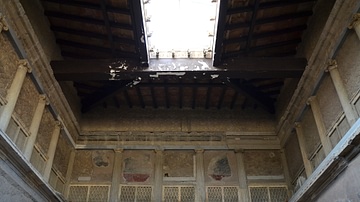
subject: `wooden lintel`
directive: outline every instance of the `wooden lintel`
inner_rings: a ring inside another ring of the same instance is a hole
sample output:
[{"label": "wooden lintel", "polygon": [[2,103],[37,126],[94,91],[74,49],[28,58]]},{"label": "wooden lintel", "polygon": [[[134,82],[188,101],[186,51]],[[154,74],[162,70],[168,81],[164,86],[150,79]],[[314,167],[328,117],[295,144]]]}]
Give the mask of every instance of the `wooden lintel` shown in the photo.
[{"label": "wooden lintel", "polygon": [[136,61],[128,59],[108,60],[75,60],[53,61],[51,63],[55,77],[60,81],[70,80],[74,81],[95,80],[123,80],[143,78],[147,79],[156,78],[167,78],[172,77],[198,79],[219,79],[258,78],[295,78],[301,76],[307,63],[306,58],[283,58],[279,57],[269,58],[251,58],[246,57],[242,58],[229,59],[217,67],[213,67],[211,59],[154,59],[149,61],[149,67],[144,67]]}]

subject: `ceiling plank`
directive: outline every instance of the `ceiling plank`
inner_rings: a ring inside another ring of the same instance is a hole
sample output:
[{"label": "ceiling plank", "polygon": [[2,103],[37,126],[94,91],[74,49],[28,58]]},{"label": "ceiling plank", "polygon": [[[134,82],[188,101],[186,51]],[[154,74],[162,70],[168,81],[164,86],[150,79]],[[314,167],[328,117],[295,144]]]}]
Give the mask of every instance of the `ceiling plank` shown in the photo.
[{"label": "ceiling plank", "polygon": [[109,18],[107,9],[106,0],[101,0],[101,2],[100,2],[102,10],[103,18],[105,25],[107,33],[108,39],[109,42],[111,46],[112,57],[113,59],[116,55],[115,48],[115,44],[113,38],[112,30],[111,30]]},{"label": "ceiling plank", "polygon": [[215,66],[220,64],[222,63],[221,58],[223,49],[223,45],[225,26],[227,23],[226,24],[228,5],[228,0],[221,0],[220,2],[218,15],[217,18],[217,31],[215,41],[214,50],[213,63]]},{"label": "ceiling plank", "polygon": [[155,94],[154,86],[151,79],[150,81],[149,79],[150,89],[151,94],[153,105],[153,106],[156,110],[158,107],[157,100]]},{"label": "ceiling plank", "polygon": [[254,100],[255,102],[256,103],[261,106],[265,109],[270,113],[272,114],[276,112],[275,111],[274,100],[261,91],[256,87],[249,84],[245,84],[240,80],[230,79],[232,80],[228,80],[227,85],[228,85],[237,91],[241,94],[245,94],[248,97]]},{"label": "ceiling plank", "polygon": [[246,49],[246,53],[248,53],[250,49],[253,35],[255,25],[257,16],[258,8],[259,10],[260,0],[255,0],[254,7],[253,6],[252,16],[249,28],[246,44],[245,51]]},{"label": "ceiling plank", "polygon": [[222,106],[225,95],[227,89],[225,85],[222,87],[222,91],[218,101],[217,109],[221,109],[221,105]]},{"label": "ceiling plank", "polygon": [[[100,39],[108,39],[108,36],[104,34],[96,33],[85,31],[73,29],[57,26],[51,26],[50,29],[55,32],[59,32],[69,34],[85,37]],[[128,38],[124,38],[116,36],[113,36],[113,41],[116,42],[123,44],[127,44],[134,45],[135,43],[133,39]]]},{"label": "ceiling plank", "polygon": [[118,82],[111,82],[107,84],[102,87],[97,89],[96,91],[82,99],[81,101],[82,105],[82,110],[80,110],[84,113],[88,111],[96,104],[101,102],[106,98],[113,95],[116,92],[123,90],[127,88],[131,82],[129,81],[122,81]]},{"label": "ceiling plank", "polygon": [[107,60],[72,60],[52,61],[51,64],[55,76],[59,81],[72,80],[119,80],[134,79],[138,77],[143,79],[162,78],[180,78],[216,79],[239,78],[296,78],[301,76],[307,64],[306,58],[275,57],[271,58],[261,57],[244,57],[242,58],[235,58],[227,60],[221,65],[215,67],[211,65],[211,59],[160,59],[150,60],[149,67],[142,67],[134,61],[129,59]]},{"label": "ceiling plank", "polygon": [[145,108],[145,104],[144,101],[140,88],[137,86],[135,87],[137,94],[138,97],[142,108]]},{"label": "ceiling plank", "polygon": [[131,101],[130,97],[126,89],[124,91],[124,96],[127,104],[130,109],[131,107],[132,109],[133,105]]}]

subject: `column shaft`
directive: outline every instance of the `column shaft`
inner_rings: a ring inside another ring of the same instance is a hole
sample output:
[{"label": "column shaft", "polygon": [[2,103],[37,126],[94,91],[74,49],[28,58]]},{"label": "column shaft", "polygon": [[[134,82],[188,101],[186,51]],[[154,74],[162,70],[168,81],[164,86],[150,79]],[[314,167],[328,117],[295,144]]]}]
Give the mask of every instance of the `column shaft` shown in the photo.
[{"label": "column shaft", "polygon": [[245,202],[250,201],[248,190],[247,177],[244,160],[244,151],[242,150],[237,150],[235,154],[236,154],[237,164],[239,181],[240,193],[240,200],[241,202]]},{"label": "column shaft", "polygon": [[20,61],[19,62],[18,69],[11,84],[10,88],[9,88],[6,96],[7,104],[1,108],[0,109],[0,130],[4,131],[5,132],[11,119],[12,114],[13,112],[25,78],[27,72],[30,72],[30,70],[27,66],[27,62],[26,60],[22,60]]},{"label": "column shaft", "polygon": [[335,88],[337,93],[344,112],[349,124],[352,125],[354,124],[357,118],[357,116],[350,103],[350,99],[348,97],[345,86],[342,79],[341,78],[339,71],[337,67],[337,64],[335,60],[333,60],[330,65],[328,69],[329,72],[333,82]]},{"label": "column shaft", "polygon": [[152,201],[162,201],[163,182],[163,150],[155,150],[155,164],[154,183],[154,196],[154,200]]},{"label": "column shaft", "polygon": [[326,134],[326,131],[319,104],[317,99],[316,96],[313,96],[309,98],[308,102],[311,107],[316,124],[321,142],[325,153],[325,155],[329,154],[332,149],[332,146],[330,141]]},{"label": "column shaft", "polygon": [[117,149],[113,152],[115,152],[113,169],[112,182],[110,193],[110,199],[109,201],[113,202],[117,202],[118,200],[120,184],[120,180],[122,172],[122,155],[123,149]]},{"label": "column shaft", "polygon": [[204,175],[204,150],[196,150],[196,165],[193,166],[196,166],[196,192],[195,197],[196,195],[196,200],[194,201],[204,202],[206,199],[206,195]]},{"label": "column shaft", "polygon": [[302,127],[300,123],[296,123],[295,126],[297,136],[299,143],[301,153],[305,170],[306,176],[308,177],[312,174],[313,170],[313,167],[309,159],[308,158],[306,150],[306,143],[305,138],[304,136]]},{"label": "column shaft", "polygon": [[48,153],[47,152],[48,159],[46,163],[44,174],[44,179],[47,181],[49,181],[51,171],[55,154],[59,137],[61,130],[61,126],[60,122],[57,121],[57,122],[54,128],[49,146]]},{"label": "column shaft", "polygon": [[281,151],[281,157],[283,168],[284,176],[288,189],[288,197],[290,198],[292,194],[293,187],[291,183],[291,178],[289,172],[288,163],[287,165],[287,160],[286,156],[285,151],[283,148]]},{"label": "column shaft", "polygon": [[30,135],[28,138],[24,151],[24,155],[26,159],[30,160],[34,146],[37,136],[43,113],[45,108],[46,103],[47,105],[46,96],[44,95],[40,95],[40,98],[33,117],[30,127],[29,132],[30,130]]}]

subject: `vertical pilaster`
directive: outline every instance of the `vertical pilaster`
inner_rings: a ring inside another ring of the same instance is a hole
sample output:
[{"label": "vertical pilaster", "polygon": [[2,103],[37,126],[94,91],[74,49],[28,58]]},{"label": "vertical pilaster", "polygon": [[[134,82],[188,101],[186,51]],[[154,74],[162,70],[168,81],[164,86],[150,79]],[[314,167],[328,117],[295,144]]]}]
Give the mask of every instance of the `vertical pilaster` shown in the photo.
[{"label": "vertical pilaster", "polygon": [[59,137],[61,130],[61,123],[58,121],[56,121],[56,124],[53,131],[49,146],[48,153],[47,152],[48,159],[46,162],[46,164],[44,174],[44,179],[47,181],[49,181],[51,171],[55,154]]},{"label": "vertical pilaster", "polygon": [[317,99],[316,96],[313,96],[308,99],[308,105],[310,105],[312,110],[313,114],[315,120],[319,135],[321,143],[325,153],[325,155],[329,154],[332,149],[332,146],[330,140],[327,136],[325,127],[319,104]]},{"label": "vertical pilaster", "polygon": [[70,187],[71,182],[71,178],[74,164],[75,156],[76,152],[75,154],[75,149],[72,149],[71,154],[70,152],[69,160],[68,164],[65,179],[66,177],[65,188],[64,195],[66,199],[68,199]]},{"label": "vertical pilaster", "polygon": [[7,131],[6,130],[11,119],[12,114],[14,110],[18,97],[24,81],[26,74],[31,71],[26,60],[20,60],[18,63],[18,68],[10,87],[8,90],[6,97],[7,104],[1,108],[0,109],[0,130],[5,131]]},{"label": "vertical pilaster", "polygon": [[349,28],[350,29],[354,29],[359,39],[360,39],[360,13],[356,13],[355,15],[354,13],[353,20],[350,25]]},{"label": "vertical pilaster", "polygon": [[6,20],[5,22],[5,17],[4,16],[0,14],[0,33],[3,31],[8,31],[9,30]]},{"label": "vertical pilaster", "polygon": [[245,171],[244,154],[244,150],[235,150],[235,153],[237,161],[238,175],[239,179],[240,195],[240,200],[241,202],[245,202],[250,201],[248,189],[247,178],[246,169]]},{"label": "vertical pilaster", "polygon": [[204,150],[202,149],[197,149],[196,151],[195,149],[196,155],[196,186],[195,201],[204,202],[206,199],[206,195],[204,175]]},{"label": "vertical pilaster", "polygon": [[30,135],[28,138],[24,151],[24,155],[26,159],[30,160],[34,146],[37,136],[40,124],[45,107],[48,103],[45,95],[40,95],[39,101],[35,111],[29,131],[30,131]]},{"label": "vertical pilaster", "polygon": [[112,183],[110,193],[110,202],[117,202],[118,200],[120,184],[120,179],[122,172],[122,163],[123,149],[115,149],[114,152],[115,152],[114,159],[113,172],[112,179]]},{"label": "vertical pilaster", "polygon": [[163,182],[163,150],[157,149],[155,151],[155,164],[154,183],[154,193],[153,191],[154,200],[152,201],[162,201]]},{"label": "vertical pilaster", "polygon": [[289,175],[289,170],[287,162],[286,154],[284,149],[281,149],[281,156],[282,164],[283,168],[284,176],[288,189],[288,197],[290,198],[292,194],[293,187],[291,182],[290,173]]},{"label": "vertical pilaster", "polygon": [[311,175],[313,171],[313,167],[309,159],[308,158],[306,150],[306,143],[302,128],[301,123],[297,122],[296,124],[295,122],[295,127],[297,136],[299,143],[301,153],[305,170],[305,171],[307,178]]},{"label": "vertical pilaster", "polygon": [[341,77],[338,69],[336,60],[331,60],[329,64],[329,66],[327,70],[330,74],[332,80],[337,93],[344,112],[349,124],[352,125],[355,123],[357,116],[355,112],[350,103],[350,99],[348,97],[345,86]]}]

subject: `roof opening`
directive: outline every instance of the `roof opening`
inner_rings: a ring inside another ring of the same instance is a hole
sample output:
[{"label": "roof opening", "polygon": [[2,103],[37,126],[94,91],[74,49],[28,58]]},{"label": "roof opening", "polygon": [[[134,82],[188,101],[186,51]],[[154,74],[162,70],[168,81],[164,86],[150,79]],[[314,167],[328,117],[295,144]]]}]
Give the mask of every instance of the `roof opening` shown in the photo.
[{"label": "roof opening", "polygon": [[217,2],[214,0],[144,0],[144,10],[148,40],[149,54],[151,58],[212,58],[212,52],[215,28],[215,21]]}]

